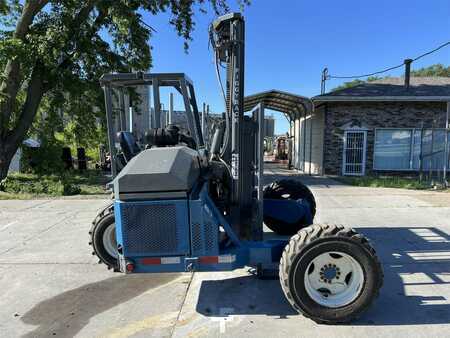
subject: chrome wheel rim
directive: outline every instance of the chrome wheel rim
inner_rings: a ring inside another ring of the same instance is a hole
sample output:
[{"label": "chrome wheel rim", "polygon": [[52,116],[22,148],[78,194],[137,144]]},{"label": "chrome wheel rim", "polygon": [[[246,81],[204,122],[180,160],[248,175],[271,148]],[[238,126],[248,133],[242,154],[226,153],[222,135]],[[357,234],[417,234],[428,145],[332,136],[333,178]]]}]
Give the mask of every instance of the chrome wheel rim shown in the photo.
[{"label": "chrome wheel rim", "polygon": [[323,306],[331,308],[338,308],[352,303],[361,293],[365,280],[364,273],[360,263],[359,263],[351,256],[345,253],[332,251],[323,253],[315,257],[309,264],[306,270],[304,278],[304,283],[307,294],[317,303]]},{"label": "chrome wheel rim", "polygon": [[107,253],[111,256],[115,258],[117,258],[117,245],[116,238],[115,223],[110,224],[105,230],[103,234],[103,245]]}]

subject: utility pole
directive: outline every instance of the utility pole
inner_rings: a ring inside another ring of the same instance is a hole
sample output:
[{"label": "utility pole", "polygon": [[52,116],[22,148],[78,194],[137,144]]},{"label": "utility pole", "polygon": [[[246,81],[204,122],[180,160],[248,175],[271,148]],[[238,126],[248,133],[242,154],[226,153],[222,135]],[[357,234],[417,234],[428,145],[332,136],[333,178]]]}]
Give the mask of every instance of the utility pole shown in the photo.
[{"label": "utility pole", "polygon": [[321,95],[325,93],[326,89],[326,80],[328,80],[328,69],[329,68],[325,67],[322,72],[321,81]]}]

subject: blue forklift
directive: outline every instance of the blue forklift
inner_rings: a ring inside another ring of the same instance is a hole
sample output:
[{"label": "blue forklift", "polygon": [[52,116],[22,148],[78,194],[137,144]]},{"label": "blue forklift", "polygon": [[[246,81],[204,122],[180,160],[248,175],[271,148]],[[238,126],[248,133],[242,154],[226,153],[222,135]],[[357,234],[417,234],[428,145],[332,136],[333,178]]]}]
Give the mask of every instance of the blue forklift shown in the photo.
[{"label": "blue forklift", "polygon": [[[313,224],[316,208],[314,197],[309,189],[298,181],[290,179],[278,180],[263,188],[264,104],[259,102],[250,112],[244,113],[244,20],[240,13],[231,13],[218,18],[210,27],[210,37],[216,60],[216,70],[221,84],[219,65],[226,67],[226,85],[222,87],[226,110],[223,120],[214,127],[209,143],[205,145],[193,84],[187,76],[179,73],[161,74],[130,73],[104,75],[101,80],[105,95],[114,201],[97,215],[89,233],[94,255],[110,269],[127,274],[208,271],[227,271],[251,266],[262,278],[276,271],[286,298],[297,311],[319,323],[343,323],[353,320],[369,307],[378,294],[383,282],[383,271],[375,251],[364,236],[347,227],[328,224]],[[114,130],[118,114],[114,107],[115,102],[123,101],[119,93],[140,86],[151,87],[154,107],[151,111],[151,127],[142,139],[137,141],[132,133],[123,130],[116,134]],[[172,122],[162,127],[160,92],[161,87],[172,87],[179,93],[184,105],[185,117],[183,127]],[[263,232],[264,224],[274,232]],[[121,151],[116,151],[118,143]]]}]

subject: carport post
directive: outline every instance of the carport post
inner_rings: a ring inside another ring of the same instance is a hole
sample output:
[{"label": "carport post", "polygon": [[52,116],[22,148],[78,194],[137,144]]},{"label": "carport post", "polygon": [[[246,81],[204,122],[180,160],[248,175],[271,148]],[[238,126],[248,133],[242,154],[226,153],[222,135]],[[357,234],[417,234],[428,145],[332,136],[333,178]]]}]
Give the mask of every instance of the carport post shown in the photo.
[{"label": "carport post", "polygon": [[127,130],[126,123],[125,101],[124,96],[124,90],[123,88],[119,90],[119,107],[120,111],[119,112],[120,130],[123,131]]},{"label": "carport post", "polygon": [[303,135],[303,166],[302,170],[304,174],[306,171],[306,135],[307,129],[306,131],[307,114],[306,109],[303,107],[304,114],[303,115],[304,120]]},{"label": "carport post", "polygon": [[173,93],[170,93],[169,98],[169,104],[168,119],[168,123],[169,125],[173,123],[172,121],[173,117],[173,108],[174,102],[173,97]]},{"label": "carport post", "polygon": [[311,112],[309,120],[310,120],[309,138],[309,174],[311,177],[312,173],[312,138],[313,138],[312,131],[312,122],[313,115],[312,117],[312,112]]},{"label": "carport post", "polygon": [[448,185],[447,178],[447,173],[449,157],[448,155],[449,151],[448,138],[449,124],[450,106],[450,102],[447,102],[446,118],[445,127],[445,140],[444,157],[444,161],[443,182],[445,187],[449,186]]},{"label": "carport post", "polygon": [[154,78],[152,82],[153,87],[153,91],[154,111],[153,119],[154,125],[153,123],[153,128],[160,128],[161,126],[161,119],[160,115],[161,109],[160,101],[159,88],[159,82],[157,78]]}]

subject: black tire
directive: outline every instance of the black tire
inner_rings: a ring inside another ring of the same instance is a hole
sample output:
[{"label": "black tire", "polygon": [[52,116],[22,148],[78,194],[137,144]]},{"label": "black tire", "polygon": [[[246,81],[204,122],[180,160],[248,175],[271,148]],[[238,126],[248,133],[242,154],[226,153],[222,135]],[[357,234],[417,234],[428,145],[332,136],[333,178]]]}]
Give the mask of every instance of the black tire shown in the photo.
[{"label": "black tire", "polygon": [[89,244],[94,248],[92,254],[97,256],[99,259],[99,263],[103,263],[107,265],[108,269],[112,269],[116,270],[118,266],[117,258],[110,255],[105,248],[103,241],[103,235],[106,229],[111,226],[115,223],[114,208],[113,204],[110,204],[101,211],[97,216],[93,222],[92,226],[89,232],[90,238]]},{"label": "black tire", "polygon": [[[279,277],[282,288],[289,303],[299,312],[318,323],[329,324],[345,323],[354,320],[367,310],[378,295],[383,283],[383,270],[374,250],[370,245],[367,239],[350,228],[334,225],[313,225],[302,230],[292,238],[285,248],[280,261]],[[306,270],[312,260],[319,255],[331,251],[336,251],[345,253],[357,261],[362,269],[364,276],[364,282],[360,294],[350,303],[340,307],[327,307],[318,303],[311,298],[305,288],[305,274],[312,272]]]},{"label": "black tire", "polygon": [[[309,188],[297,180],[289,179],[284,179],[282,180],[276,181],[265,187],[263,197],[266,199],[306,199],[311,207],[311,215],[313,219],[316,213],[316,203],[313,195]],[[310,225],[305,218],[295,223],[284,222],[264,214],[264,222],[271,230],[280,235],[289,235],[291,236],[295,234],[301,229],[309,225]]]}]

